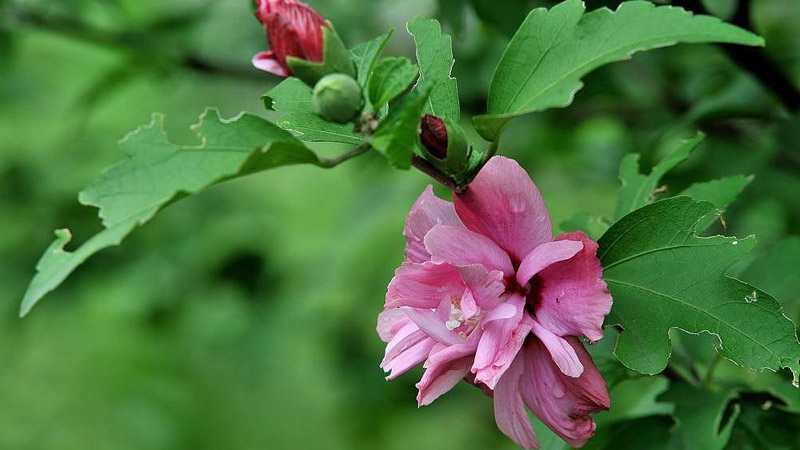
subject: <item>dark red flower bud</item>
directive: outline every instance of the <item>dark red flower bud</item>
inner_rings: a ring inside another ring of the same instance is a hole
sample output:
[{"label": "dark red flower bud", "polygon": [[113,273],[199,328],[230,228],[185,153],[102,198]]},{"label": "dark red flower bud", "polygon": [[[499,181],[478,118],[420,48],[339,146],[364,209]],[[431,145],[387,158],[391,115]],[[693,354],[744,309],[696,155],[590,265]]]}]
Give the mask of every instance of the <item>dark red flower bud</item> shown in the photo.
[{"label": "dark red flower bud", "polygon": [[285,59],[290,56],[313,62],[321,62],[323,58],[323,49],[324,45],[322,28],[330,26],[323,17],[309,6],[296,0],[256,0],[257,7],[256,16],[263,25],[271,48],[269,51],[259,53],[253,57],[252,62],[256,68],[284,77],[293,75]]},{"label": "dark red flower bud", "polygon": [[438,158],[443,159],[447,158],[448,140],[448,136],[446,124],[443,120],[430,114],[427,114],[422,117],[421,124],[420,140],[427,150],[433,155]]}]

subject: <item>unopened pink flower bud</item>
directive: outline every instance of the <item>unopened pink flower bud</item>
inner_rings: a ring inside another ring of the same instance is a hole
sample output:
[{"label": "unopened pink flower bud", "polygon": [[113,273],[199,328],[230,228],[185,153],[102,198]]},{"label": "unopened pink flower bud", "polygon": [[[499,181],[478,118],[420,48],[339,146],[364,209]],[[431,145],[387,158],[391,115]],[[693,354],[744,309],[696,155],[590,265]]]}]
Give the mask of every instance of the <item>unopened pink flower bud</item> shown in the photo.
[{"label": "unopened pink flower bud", "polygon": [[421,120],[421,125],[420,140],[422,144],[431,154],[440,159],[444,159],[447,157],[448,143],[448,134],[445,122],[440,118],[426,113]]},{"label": "unopened pink flower bud", "polygon": [[253,57],[252,62],[256,68],[284,77],[293,75],[285,58],[294,57],[313,62],[321,62],[323,58],[324,41],[322,29],[330,27],[325,19],[311,7],[297,0],[256,0],[257,7],[256,16],[263,25],[271,48],[269,51],[259,53]]}]

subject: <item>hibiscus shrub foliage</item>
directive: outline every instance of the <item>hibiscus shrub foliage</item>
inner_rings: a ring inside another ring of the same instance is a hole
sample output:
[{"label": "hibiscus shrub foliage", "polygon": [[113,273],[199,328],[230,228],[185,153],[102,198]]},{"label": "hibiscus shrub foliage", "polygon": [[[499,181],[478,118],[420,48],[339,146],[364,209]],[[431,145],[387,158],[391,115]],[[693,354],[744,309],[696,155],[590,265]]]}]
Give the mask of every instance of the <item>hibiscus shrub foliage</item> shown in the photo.
[{"label": "hibiscus shrub foliage", "polygon": [[[197,142],[185,146],[169,140],[160,114],[121,140],[124,157],[79,194],[80,203],[98,208],[103,229],[70,251],[71,231],[62,228],[41,257],[20,308],[23,317],[82,264],[101,250],[115,246],[169,205],[219,183],[295,164],[331,169],[366,154],[380,154],[395,169],[422,171],[438,188],[425,188],[396,230],[406,238],[404,260],[393,274],[383,274],[388,285],[376,331],[387,347],[381,366],[393,380],[422,365],[417,401],[423,407],[463,383],[490,397],[497,428],[520,448],[585,448],[710,449],[800,448],[794,413],[800,412],[800,348],[794,324],[785,313],[780,286],[797,277],[789,271],[773,273],[752,262],[756,236],[730,236],[725,212],[754,179],[748,174],[730,173],[719,179],[698,179],[676,191],[665,188],[664,180],[705,141],[701,129],[673,144],[649,170],[641,168],[637,153],[621,158],[616,208],[612,215],[589,209],[561,223],[553,223],[547,193],[541,193],[525,168],[503,152],[516,119],[570,106],[585,84],[591,89],[591,71],[653,49],[684,44],[718,44],[741,65],[764,58],[765,40],[749,29],[739,12],[749,4],[742,0],[731,24],[709,13],[699,1],[660,5],[645,1],[626,1],[604,8],[573,0],[528,9],[527,2],[511,1],[508,8],[530,11],[516,22],[478,1],[442,1],[442,21],[421,15],[408,22],[406,30],[417,49],[413,58],[386,55],[394,30],[362,43],[346,42],[333,22],[298,0],[256,0],[254,12],[270,46],[251,59],[254,67],[283,79],[260,99],[274,122],[252,112],[224,118],[218,109],[208,108],[192,128]],[[458,84],[476,82],[454,78],[454,32],[462,32],[464,9],[470,7],[483,22],[510,35],[505,49],[487,50],[487,59],[498,62],[488,85],[483,86],[485,108],[462,108]],[[316,143],[337,143],[348,148],[332,156]],[[761,435],[765,423],[774,426],[781,438]],[[359,299],[363,303],[381,309],[380,299]],[[755,73],[761,83],[770,83],[768,74]],[[386,384],[386,396],[396,387]]]}]

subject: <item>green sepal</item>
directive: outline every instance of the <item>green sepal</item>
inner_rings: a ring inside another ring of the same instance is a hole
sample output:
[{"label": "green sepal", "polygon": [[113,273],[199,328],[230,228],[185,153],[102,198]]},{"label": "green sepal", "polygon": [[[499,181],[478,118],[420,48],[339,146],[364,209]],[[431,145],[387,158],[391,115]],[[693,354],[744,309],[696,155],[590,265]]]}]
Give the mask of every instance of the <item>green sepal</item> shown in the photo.
[{"label": "green sepal", "polygon": [[291,70],[293,75],[312,87],[322,78],[327,75],[334,73],[341,73],[356,78],[356,69],[353,61],[351,52],[347,49],[330,22],[328,22],[329,27],[322,27],[324,47],[322,62],[314,62],[290,56],[285,59]]},{"label": "green sepal", "polygon": [[444,122],[447,132],[448,143],[447,150],[447,156],[444,158],[440,158],[428,151],[420,140],[419,146],[425,158],[435,167],[441,171],[453,177],[456,182],[466,184],[473,178],[479,168],[482,164],[483,156],[482,152],[473,151],[473,149],[466,134],[460,125],[447,118],[439,118]]}]

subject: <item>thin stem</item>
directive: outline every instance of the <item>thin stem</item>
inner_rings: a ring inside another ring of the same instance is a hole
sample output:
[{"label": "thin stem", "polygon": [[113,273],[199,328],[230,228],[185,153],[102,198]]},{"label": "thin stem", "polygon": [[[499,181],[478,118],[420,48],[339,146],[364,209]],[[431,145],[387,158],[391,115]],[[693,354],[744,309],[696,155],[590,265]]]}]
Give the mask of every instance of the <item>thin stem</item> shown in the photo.
[{"label": "thin stem", "polygon": [[329,168],[335,167],[343,162],[362,154],[371,149],[371,144],[368,142],[363,142],[363,143],[344,153],[336,157],[332,158],[320,158],[320,164],[322,167]]},{"label": "thin stem", "polygon": [[466,191],[467,186],[461,185],[457,183],[449,176],[439,170],[426,160],[416,155],[412,155],[412,165],[438,182],[447,187],[455,193],[460,194]]}]

